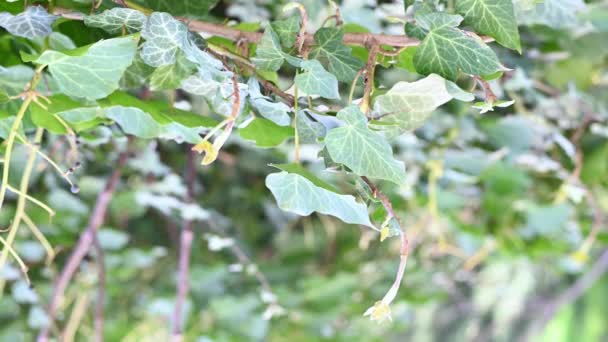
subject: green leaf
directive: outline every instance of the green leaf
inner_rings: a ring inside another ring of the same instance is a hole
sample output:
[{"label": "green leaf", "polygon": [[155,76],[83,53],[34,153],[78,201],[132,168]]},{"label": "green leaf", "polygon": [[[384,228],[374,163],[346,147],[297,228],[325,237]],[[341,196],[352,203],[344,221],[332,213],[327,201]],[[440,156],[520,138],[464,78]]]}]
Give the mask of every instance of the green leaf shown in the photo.
[{"label": "green leaf", "polygon": [[329,99],[339,99],[340,97],[338,86],[338,82],[335,76],[325,70],[319,61],[315,60],[305,60],[300,63],[300,66],[305,72],[299,74],[295,77],[294,81],[298,88],[304,93],[303,95],[313,96],[317,95]]},{"label": "green leaf", "polygon": [[280,170],[285,171],[291,174],[297,174],[305,178],[310,181],[315,185],[322,188],[335,193],[343,194],[340,192],[330,184],[323,180],[319,178],[307,169],[300,164],[296,163],[291,163],[289,164],[270,164],[268,165]]},{"label": "green leaf", "polygon": [[0,89],[0,104],[2,104],[6,103],[10,101],[9,95],[7,93],[4,89]]},{"label": "green leaf", "polygon": [[296,118],[297,132],[301,143],[306,144],[313,144],[318,142],[318,139],[323,137],[326,135],[326,131],[325,126],[318,122],[312,120],[308,115],[305,110],[300,110]]},{"label": "green leaf", "polygon": [[365,116],[357,106],[349,106],[338,112],[337,117],[347,124],[341,127],[335,128],[329,131],[325,139],[325,143],[328,151],[332,159],[336,162],[345,165],[358,175],[387,180],[402,185],[405,181],[405,167],[403,163],[394,159],[391,147],[382,136],[370,130],[367,126],[367,121]]},{"label": "green leaf", "polygon": [[258,147],[262,147],[265,148],[278,146],[285,140],[294,136],[294,129],[291,127],[284,127],[277,125],[271,121],[261,118],[255,118],[245,127],[238,130],[240,136],[247,140],[254,141]]},{"label": "green leaf", "polygon": [[347,223],[364,225],[374,228],[369,219],[366,206],[362,203],[358,203],[352,195],[341,195],[317,186],[312,182],[306,178],[298,174],[283,172],[268,175],[266,179],[266,185],[273,194],[279,207],[283,210],[291,212],[303,216],[307,216],[315,212],[334,216]]},{"label": "green leaf", "polygon": [[276,71],[280,69],[285,59],[286,54],[282,51],[279,39],[271,26],[268,26],[265,31],[259,43],[256,48],[256,56],[252,58],[252,62],[259,68],[263,70]]},{"label": "green leaf", "polygon": [[494,52],[479,38],[465,33],[457,27],[462,20],[460,16],[437,13],[432,13],[418,17],[418,24],[429,32],[418,47],[414,56],[414,64],[418,72],[425,75],[436,73],[450,80],[456,80],[461,72],[472,75],[482,75],[491,74],[503,68]]},{"label": "green leaf", "polygon": [[351,83],[357,73],[364,65],[362,61],[352,55],[352,49],[342,44],[342,40],[344,33],[342,28],[333,28],[321,28],[315,33],[314,37],[317,44],[310,53],[310,57],[320,60],[327,68],[330,73],[334,74],[339,81]]},{"label": "green leaf", "polygon": [[196,67],[193,63],[186,59],[181,51],[179,51],[175,63],[159,67],[150,75],[150,86],[151,90],[173,89],[178,88],[184,79],[185,79],[193,73]]},{"label": "green leaf", "polygon": [[99,117],[98,114],[102,117],[100,108],[96,105],[92,106],[80,103],[63,94],[59,94],[48,97],[49,103],[45,103],[45,109],[36,103],[32,103],[29,107],[32,121],[36,126],[44,128],[56,134],[67,134],[66,124],[75,131],[78,132],[100,125],[104,122],[103,118]]},{"label": "green leaf", "polygon": [[149,139],[156,138],[162,134],[162,127],[147,113],[138,108],[133,107],[115,106],[105,108],[105,115],[117,123],[125,133],[133,135],[140,138]]},{"label": "green leaf", "polygon": [[147,83],[149,78],[155,69],[144,62],[138,52],[135,57],[132,64],[126,69],[120,82],[121,88],[137,88],[142,86]]},{"label": "green leaf", "polygon": [[188,35],[187,27],[167,13],[160,13],[154,12],[149,18],[141,34],[146,41],[142,46],[140,54],[144,62],[151,66],[158,67],[175,63],[178,51],[186,46]]},{"label": "green leaf", "polygon": [[0,27],[2,27],[10,33],[16,36],[32,39],[38,37],[46,37],[53,31],[51,26],[58,17],[50,14],[41,6],[30,6],[23,12],[15,16],[5,12],[0,13]]},{"label": "green leaf", "polygon": [[296,40],[296,36],[300,29],[300,15],[298,14],[296,15],[292,15],[287,18],[283,20],[277,20],[272,22],[271,26],[280,40],[281,45],[288,49],[293,47]]},{"label": "green leaf", "polygon": [[578,14],[585,11],[586,5],[583,0],[545,0],[541,2],[536,1],[532,2],[529,0],[514,0],[516,16],[520,25],[532,25],[539,24],[559,29],[564,28],[573,28],[579,25]]},{"label": "green leaf", "polygon": [[137,10],[126,8],[121,8],[117,7],[105,11],[99,14],[93,15],[85,16],[84,21],[85,25],[92,27],[100,28],[112,34],[116,34],[120,33],[124,30],[129,33],[133,33],[141,31],[147,21],[147,17],[141,12]]},{"label": "green leaf", "polygon": [[287,126],[291,123],[291,119],[288,113],[291,111],[290,107],[281,102],[272,102],[268,97],[261,95],[259,84],[255,78],[251,78],[248,82],[249,95],[251,104],[260,115],[280,126]]},{"label": "green leaf", "polygon": [[497,42],[504,46],[521,52],[521,45],[512,1],[498,0],[457,0],[456,5],[456,10],[464,16],[464,23],[473,27],[479,33],[488,35],[496,39]]},{"label": "green leaf", "polygon": [[71,50],[75,55],[48,50],[36,59],[35,63],[47,65],[59,88],[62,92],[70,96],[91,99],[97,99],[105,97],[118,88],[120,80],[125,70],[133,61],[137,45],[137,38],[133,36],[110,39],[100,41],[84,49]]},{"label": "green leaf", "polygon": [[397,83],[386,93],[375,98],[373,113],[377,117],[381,117],[380,122],[391,125],[397,125],[403,131],[410,131],[419,127],[435,109],[455,98],[465,101],[471,101],[475,98],[470,94],[464,92],[451,82],[444,79],[440,76],[432,74],[425,78],[414,82],[406,82],[402,81]]}]

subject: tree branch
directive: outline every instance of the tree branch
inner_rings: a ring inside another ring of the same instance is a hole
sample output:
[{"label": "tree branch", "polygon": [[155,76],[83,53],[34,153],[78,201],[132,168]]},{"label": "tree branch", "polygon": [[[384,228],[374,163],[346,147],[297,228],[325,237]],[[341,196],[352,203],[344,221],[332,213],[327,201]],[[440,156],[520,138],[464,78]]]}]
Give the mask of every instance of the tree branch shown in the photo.
[{"label": "tree branch", "polygon": [[126,151],[120,154],[118,162],[106,184],[104,190],[98,195],[94,209],[88,223],[87,227],[81,235],[76,247],[70,256],[58,279],[51,296],[47,312],[49,319],[49,323],[40,332],[37,338],[38,342],[48,342],[49,329],[55,318],[57,309],[68,285],[78,268],[81,262],[91,248],[97,231],[104,221],[107,209],[119,180],[121,173],[121,169],[126,163],[128,156],[128,152]]},{"label": "tree branch", "polygon": [[[183,21],[191,31],[199,32],[228,39],[234,41],[245,40],[251,43],[258,43],[261,39],[263,32],[249,32],[230,27],[225,25],[188,19],[180,17],[175,17],[179,20]],[[416,46],[420,44],[420,40],[403,35],[376,34],[368,33],[345,33],[343,37],[343,43],[348,45],[369,46],[371,42],[381,45],[391,46],[396,48],[405,47]],[[56,7],[53,13],[67,19],[76,20],[84,20],[84,15],[80,13],[76,13],[68,9]],[[303,47],[314,46],[314,35],[306,32],[303,36]],[[485,42],[491,42],[495,39],[485,36],[479,37]]]},{"label": "tree branch", "polygon": [[[194,235],[193,230],[193,222],[190,220],[184,220],[180,237],[180,242],[178,268],[177,290],[175,306],[173,316],[173,326],[172,341],[177,342],[183,340],[183,334],[182,319],[184,306],[189,290],[189,268],[191,248]],[[192,151],[191,146],[187,146],[187,158],[185,172],[185,181],[188,188],[185,203],[192,203],[194,200],[194,191],[196,171],[194,151]]]},{"label": "tree branch", "polygon": [[106,278],[105,257],[102,247],[100,244],[96,234],[94,234],[93,247],[95,248],[96,256],[98,278],[96,303],[95,307],[94,328],[94,342],[103,342],[104,311],[105,293]]}]

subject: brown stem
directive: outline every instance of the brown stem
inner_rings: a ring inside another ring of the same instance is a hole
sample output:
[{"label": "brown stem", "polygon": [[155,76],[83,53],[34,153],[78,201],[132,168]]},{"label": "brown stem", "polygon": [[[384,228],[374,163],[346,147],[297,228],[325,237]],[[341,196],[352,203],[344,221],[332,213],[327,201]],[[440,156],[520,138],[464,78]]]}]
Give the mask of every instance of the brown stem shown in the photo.
[{"label": "brown stem", "polygon": [[81,235],[75,249],[70,256],[57,281],[51,296],[47,312],[49,319],[49,323],[40,332],[37,338],[37,342],[48,342],[49,330],[55,318],[57,309],[68,285],[78,268],[81,262],[91,248],[97,231],[104,221],[105,216],[107,209],[119,180],[121,173],[121,169],[126,163],[129,152],[123,152],[120,156],[118,162],[106,184],[104,189],[97,197],[94,209],[88,223],[87,227]]},{"label": "brown stem", "polygon": [[[191,31],[202,32],[212,35],[236,41],[244,39],[251,43],[258,43],[261,39],[263,32],[250,32],[244,31],[221,24],[200,21],[177,17],[180,20],[186,23]],[[371,41],[374,41],[381,45],[385,45],[395,47],[403,47],[416,46],[420,44],[420,40],[403,35],[375,34],[369,33],[345,33],[343,37],[343,43],[350,45],[369,46]],[[76,13],[69,9],[56,7],[53,12],[55,14],[71,20],[83,20],[84,16],[80,13]],[[310,46],[314,45],[314,35],[306,32],[303,39],[303,46]],[[484,42],[491,42],[495,39],[485,36],[481,36]]]},{"label": "brown stem", "polygon": [[482,78],[478,76],[474,76],[474,78],[482,87],[484,91],[485,95],[485,101],[489,103],[493,103],[497,100],[497,96],[495,94],[492,90],[490,85],[487,81]]},{"label": "brown stem", "polygon": [[369,42],[369,53],[367,62],[365,67],[364,78],[364,92],[362,101],[360,105],[361,110],[367,115],[370,109],[370,105],[371,93],[373,90],[374,83],[373,81],[377,55],[380,47],[378,43],[373,40]]},{"label": "brown stem", "polygon": [[104,312],[106,278],[105,257],[103,250],[96,235],[94,235],[93,245],[96,255],[98,278],[97,296],[95,308],[94,329],[94,342],[103,342]]},{"label": "brown stem", "polygon": [[[192,243],[194,235],[193,228],[193,222],[190,220],[184,220],[180,237],[180,242],[178,266],[178,271],[177,290],[175,306],[173,316],[173,332],[172,341],[177,342],[183,340],[182,316],[185,302],[188,295],[189,287],[189,267]],[[193,153],[191,146],[187,146],[187,157],[185,173],[185,179],[188,190],[185,201],[187,203],[192,203],[194,200],[194,191],[196,172],[194,151]]]}]

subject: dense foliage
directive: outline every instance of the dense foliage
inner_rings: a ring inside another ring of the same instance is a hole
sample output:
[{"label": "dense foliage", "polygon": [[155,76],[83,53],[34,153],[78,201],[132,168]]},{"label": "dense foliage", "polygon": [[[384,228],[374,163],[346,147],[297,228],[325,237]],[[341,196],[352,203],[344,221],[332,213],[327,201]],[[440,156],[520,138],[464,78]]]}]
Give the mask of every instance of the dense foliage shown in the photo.
[{"label": "dense foliage", "polygon": [[547,0],[264,1],[234,0],[92,0],[0,1],[0,126],[2,174],[0,189],[0,340],[66,340],[187,341],[442,340],[508,341],[529,339],[598,341],[607,336],[605,292],[608,280],[598,281],[608,269],[604,212],[608,206],[607,38],[608,5],[605,1]]}]

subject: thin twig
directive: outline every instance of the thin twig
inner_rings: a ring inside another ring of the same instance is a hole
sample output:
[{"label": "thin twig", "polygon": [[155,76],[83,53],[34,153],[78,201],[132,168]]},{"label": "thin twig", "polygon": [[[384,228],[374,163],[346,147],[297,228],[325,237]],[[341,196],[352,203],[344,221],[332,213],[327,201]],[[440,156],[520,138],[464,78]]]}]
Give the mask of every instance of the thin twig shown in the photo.
[{"label": "thin twig", "polygon": [[[189,292],[189,267],[192,243],[194,235],[193,228],[193,222],[190,220],[184,220],[180,237],[179,260],[178,269],[177,290],[175,306],[173,316],[173,332],[172,341],[177,342],[183,340],[183,327],[182,325],[184,305]],[[187,158],[185,172],[185,180],[187,187],[187,194],[185,200],[186,203],[192,203],[194,200],[194,190],[196,177],[195,156],[190,146],[187,146]]]},{"label": "thin twig", "polygon": [[48,342],[49,329],[55,318],[57,309],[61,301],[69,283],[76,272],[83,259],[89,251],[93,243],[95,234],[104,221],[106,212],[121,175],[121,168],[126,164],[128,157],[128,152],[126,151],[120,154],[119,159],[103,190],[97,197],[94,209],[90,217],[87,227],[81,235],[75,249],[70,256],[57,281],[50,299],[47,312],[49,319],[49,324],[42,328],[37,338],[37,342]]},{"label": "thin twig", "polygon": [[106,274],[105,257],[103,249],[96,234],[95,233],[93,241],[93,246],[95,250],[97,267],[97,291],[95,308],[94,327],[94,342],[103,342],[104,318],[105,289],[106,283]]},{"label": "thin twig", "polygon": [[368,60],[365,66],[364,77],[364,91],[363,98],[360,105],[361,111],[367,115],[370,109],[371,94],[373,90],[374,84],[374,73],[376,64],[376,60],[380,47],[378,42],[374,40],[370,41],[368,46],[369,50]]}]

